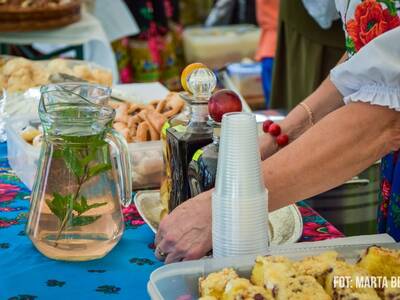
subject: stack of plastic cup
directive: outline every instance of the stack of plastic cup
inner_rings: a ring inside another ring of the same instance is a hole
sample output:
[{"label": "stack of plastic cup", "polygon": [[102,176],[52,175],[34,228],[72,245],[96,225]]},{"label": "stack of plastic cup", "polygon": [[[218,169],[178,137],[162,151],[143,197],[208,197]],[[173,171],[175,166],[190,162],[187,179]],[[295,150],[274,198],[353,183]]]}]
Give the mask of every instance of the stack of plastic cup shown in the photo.
[{"label": "stack of plastic cup", "polygon": [[219,257],[258,254],[263,254],[267,252],[268,245],[267,212],[267,193],[262,179],[261,168],[261,162],[258,141],[257,126],[255,116],[249,113],[231,113],[223,115],[216,181],[216,186],[212,196],[212,215],[213,253],[214,257]]}]

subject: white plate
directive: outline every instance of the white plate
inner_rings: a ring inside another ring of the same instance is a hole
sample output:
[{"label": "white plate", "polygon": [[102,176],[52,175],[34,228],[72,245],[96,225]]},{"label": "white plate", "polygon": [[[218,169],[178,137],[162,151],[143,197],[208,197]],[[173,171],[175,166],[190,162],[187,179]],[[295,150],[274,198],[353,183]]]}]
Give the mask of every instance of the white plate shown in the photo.
[{"label": "white plate", "polygon": [[[298,241],[302,235],[303,226],[302,217],[296,205],[291,205],[269,213],[269,236],[271,245],[275,245],[292,244]],[[160,192],[156,189],[151,191],[138,191],[134,198],[134,201],[139,213],[154,233],[156,233],[159,225],[163,208],[160,199]]]}]

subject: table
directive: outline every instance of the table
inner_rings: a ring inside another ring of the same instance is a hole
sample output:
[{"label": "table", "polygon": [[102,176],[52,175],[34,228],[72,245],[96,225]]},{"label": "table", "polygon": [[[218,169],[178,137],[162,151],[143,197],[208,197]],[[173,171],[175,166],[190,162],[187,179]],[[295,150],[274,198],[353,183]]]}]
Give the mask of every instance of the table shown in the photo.
[{"label": "table", "polygon": [[[88,262],[61,262],[48,259],[39,253],[32,245],[30,241],[25,235],[24,228],[27,218],[30,191],[19,181],[7,163],[6,144],[0,142],[0,299],[24,300],[37,299],[140,299],[148,299],[146,288],[148,279],[151,272],[162,265],[155,257],[153,253],[153,243],[154,235],[138,214],[136,208],[132,205],[124,210],[126,229],[122,239],[112,252],[102,259]],[[343,236],[335,227],[330,224],[309,207],[300,202],[299,207],[303,217],[304,227],[302,241],[314,241],[334,238]]]},{"label": "table", "polygon": [[82,16],[80,21],[67,26],[55,29],[26,32],[2,32],[0,35],[0,49],[3,54],[8,54],[6,50],[6,45],[29,45],[34,44],[42,51],[48,50],[52,53],[39,59],[47,59],[59,55],[60,52],[65,53],[71,50],[76,51],[77,58],[93,62],[110,69],[113,73],[114,82],[118,82],[119,76],[116,59],[110,43],[111,42],[124,36],[132,35],[138,33],[139,29],[136,23],[125,4],[122,0],[114,0],[112,4],[107,0],[97,0],[96,6],[93,15],[82,9]]}]

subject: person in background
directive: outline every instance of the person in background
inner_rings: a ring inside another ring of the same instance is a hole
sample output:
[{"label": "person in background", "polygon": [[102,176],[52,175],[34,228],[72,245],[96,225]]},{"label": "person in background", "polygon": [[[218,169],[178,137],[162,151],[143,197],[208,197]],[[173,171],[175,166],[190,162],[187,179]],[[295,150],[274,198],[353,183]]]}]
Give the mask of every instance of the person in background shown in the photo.
[{"label": "person in background", "polygon": [[159,81],[166,85],[170,90],[176,90],[180,89],[179,77],[183,62],[182,29],[179,20],[179,4],[177,0],[125,0],[125,1],[138,25],[140,29],[140,33],[136,36],[124,38],[113,43],[113,48],[116,54],[122,83],[139,82],[150,82]]},{"label": "person in background", "polygon": [[257,24],[256,19],[256,5],[255,0],[215,0],[214,6],[212,8],[205,22],[206,27],[237,24]]},{"label": "person in background", "polygon": [[277,23],[279,4],[279,0],[256,0],[256,9],[257,21],[261,29],[261,34],[255,60],[261,61],[262,67],[262,81],[266,105],[267,110],[270,106],[270,98],[272,78],[273,63],[276,49]]},{"label": "person in background", "polygon": [[[283,108],[289,111],[292,109],[317,88],[328,75],[330,70],[334,67],[345,51],[345,40],[341,21],[337,20],[332,23],[329,29],[324,29],[312,18],[303,5],[308,1],[294,0],[280,0],[278,28],[278,39],[274,62],[274,68],[272,77],[271,108]],[[260,2],[269,2],[265,0]]]}]

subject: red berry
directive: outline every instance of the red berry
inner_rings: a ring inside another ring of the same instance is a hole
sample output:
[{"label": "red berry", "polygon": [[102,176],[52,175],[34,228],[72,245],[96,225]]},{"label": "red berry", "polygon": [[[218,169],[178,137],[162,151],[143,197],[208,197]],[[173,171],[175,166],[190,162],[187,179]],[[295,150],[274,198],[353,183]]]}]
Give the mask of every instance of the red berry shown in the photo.
[{"label": "red berry", "polygon": [[268,132],[273,136],[277,136],[281,133],[281,129],[279,125],[274,123],[269,126]]},{"label": "red berry", "polygon": [[267,120],[263,122],[263,130],[266,134],[267,133],[269,128],[274,122],[270,120]]},{"label": "red berry", "polygon": [[277,136],[276,141],[278,145],[278,146],[283,147],[287,145],[289,141],[289,138],[287,134],[279,134],[281,135]]}]

